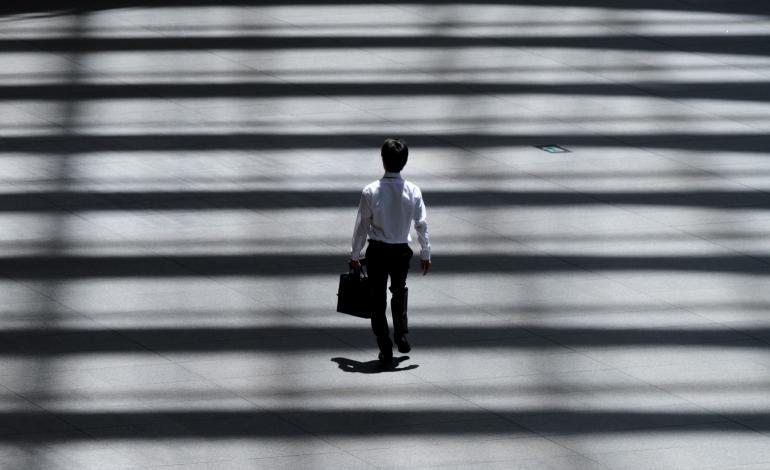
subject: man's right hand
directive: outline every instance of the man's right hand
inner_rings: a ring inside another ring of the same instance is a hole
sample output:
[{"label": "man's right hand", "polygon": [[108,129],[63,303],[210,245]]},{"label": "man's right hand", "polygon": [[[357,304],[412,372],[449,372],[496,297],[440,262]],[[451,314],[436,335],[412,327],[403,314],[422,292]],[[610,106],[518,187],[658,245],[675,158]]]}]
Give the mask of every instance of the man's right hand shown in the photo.
[{"label": "man's right hand", "polygon": [[353,269],[360,269],[361,267],[361,262],[358,260],[352,260],[352,258],[349,262],[349,267]]},{"label": "man's right hand", "polygon": [[421,267],[423,274],[423,276],[427,274],[430,269],[432,264],[430,260],[421,260]]}]

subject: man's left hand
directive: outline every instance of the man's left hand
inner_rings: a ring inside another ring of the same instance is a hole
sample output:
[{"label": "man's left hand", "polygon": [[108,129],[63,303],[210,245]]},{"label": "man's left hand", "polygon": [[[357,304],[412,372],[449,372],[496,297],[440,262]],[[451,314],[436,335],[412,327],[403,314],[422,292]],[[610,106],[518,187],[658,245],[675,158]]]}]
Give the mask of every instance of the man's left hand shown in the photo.
[{"label": "man's left hand", "polygon": [[431,261],[429,260],[421,260],[421,269],[423,273],[423,276],[427,274],[430,269],[432,265]]}]

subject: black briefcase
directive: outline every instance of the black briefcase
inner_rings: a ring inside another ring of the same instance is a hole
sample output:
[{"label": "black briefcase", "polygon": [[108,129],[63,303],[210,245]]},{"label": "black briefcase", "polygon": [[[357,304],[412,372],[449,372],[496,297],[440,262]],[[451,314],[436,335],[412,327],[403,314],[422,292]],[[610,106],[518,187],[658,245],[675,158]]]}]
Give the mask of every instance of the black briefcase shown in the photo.
[{"label": "black briefcase", "polygon": [[363,318],[371,318],[372,312],[371,291],[370,293],[369,279],[364,268],[351,268],[349,272],[341,274],[339,283],[337,305],[337,312]]}]

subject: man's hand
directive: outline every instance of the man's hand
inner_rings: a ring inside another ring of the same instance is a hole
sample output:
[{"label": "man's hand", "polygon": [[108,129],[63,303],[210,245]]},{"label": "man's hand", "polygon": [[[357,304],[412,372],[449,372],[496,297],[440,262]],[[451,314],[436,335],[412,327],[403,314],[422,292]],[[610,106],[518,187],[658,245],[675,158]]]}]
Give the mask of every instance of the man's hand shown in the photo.
[{"label": "man's hand", "polygon": [[421,260],[421,267],[423,274],[423,276],[427,274],[430,269],[432,264],[430,260]]},{"label": "man's hand", "polygon": [[350,268],[355,269],[360,269],[361,267],[361,262],[358,260],[352,260],[352,258],[349,262],[349,264]]}]

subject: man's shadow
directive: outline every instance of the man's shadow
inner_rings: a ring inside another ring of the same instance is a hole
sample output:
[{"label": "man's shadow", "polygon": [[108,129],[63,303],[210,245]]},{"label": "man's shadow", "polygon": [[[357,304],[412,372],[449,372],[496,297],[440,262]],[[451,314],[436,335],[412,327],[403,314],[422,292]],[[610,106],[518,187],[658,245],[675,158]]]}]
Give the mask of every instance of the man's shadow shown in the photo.
[{"label": "man's shadow", "polygon": [[400,368],[397,366],[402,362],[408,360],[410,356],[402,356],[400,357],[394,357],[391,365],[381,364],[379,360],[361,362],[346,358],[340,357],[331,358],[331,361],[335,362],[342,371],[354,373],[372,374],[386,372],[397,372],[411,370],[415,369],[420,366],[414,364]]}]

